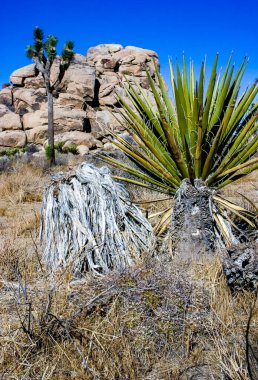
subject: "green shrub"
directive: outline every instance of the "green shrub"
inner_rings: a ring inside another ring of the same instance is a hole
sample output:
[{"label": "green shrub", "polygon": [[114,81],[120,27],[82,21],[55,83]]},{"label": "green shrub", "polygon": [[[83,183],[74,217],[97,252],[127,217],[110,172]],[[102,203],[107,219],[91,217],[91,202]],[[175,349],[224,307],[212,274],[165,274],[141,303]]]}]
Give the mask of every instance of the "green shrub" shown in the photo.
[{"label": "green shrub", "polygon": [[53,150],[52,152],[52,147],[50,145],[46,145],[45,148],[45,154],[47,159],[50,160],[52,156]]},{"label": "green shrub", "polygon": [[63,149],[63,152],[69,153],[67,152],[74,154],[78,154],[78,150],[76,145],[72,143],[70,144]]},{"label": "green shrub", "polygon": [[66,142],[60,141],[55,144],[55,148],[58,152],[62,153],[60,152],[63,152],[63,147],[65,143]]},{"label": "green shrub", "polygon": [[5,149],[0,151],[0,157],[5,156],[5,155],[9,157],[10,158],[12,158],[15,154],[20,152],[24,152],[24,149],[16,148],[7,148]]}]

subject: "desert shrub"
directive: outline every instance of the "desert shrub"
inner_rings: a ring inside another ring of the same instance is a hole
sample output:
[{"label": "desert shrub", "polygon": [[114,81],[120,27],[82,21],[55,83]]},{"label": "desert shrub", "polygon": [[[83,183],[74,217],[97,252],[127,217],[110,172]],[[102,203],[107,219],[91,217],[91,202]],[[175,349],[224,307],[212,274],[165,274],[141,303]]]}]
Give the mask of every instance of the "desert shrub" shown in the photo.
[{"label": "desert shrub", "polygon": [[76,145],[72,143],[68,145],[64,148],[63,147],[63,152],[71,153],[75,155],[78,154],[78,150]]},{"label": "desert shrub", "polygon": [[7,149],[0,150],[0,157],[5,156],[5,155],[10,158],[14,157],[17,153],[24,153],[24,148],[5,148]]},{"label": "desert shrub", "polygon": [[[20,279],[20,285],[13,290],[13,297],[19,301],[7,327],[7,315],[11,310],[11,303],[5,310],[2,328],[10,330],[2,348],[3,358],[0,367],[8,379],[11,376],[24,376],[28,379],[42,379],[43,374],[48,379],[123,379],[145,379],[184,380],[198,375],[202,379],[221,379],[221,377],[239,380],[249,380],[246,357],[246,331],[249,315],[249,305],[253,305],[254,296],[246,294],[233,296],[228,289],[219,261],[193,263],[192,267],[183,264],[176,258],[170,261],[166,259],[159,260],[146,258],[143,262],[121,273],[115,272],[99,279],[88,276],[78,281],[71,281],[69,271],[60,272],[55,283],[49,281],[49,276],[42,274],[33,286],[25,283],[25,279]],[[255,343],[258,310],[256,305],[253,311],[249,340]],[[9,289],[6,294],[10,299],[12,293]]]}]

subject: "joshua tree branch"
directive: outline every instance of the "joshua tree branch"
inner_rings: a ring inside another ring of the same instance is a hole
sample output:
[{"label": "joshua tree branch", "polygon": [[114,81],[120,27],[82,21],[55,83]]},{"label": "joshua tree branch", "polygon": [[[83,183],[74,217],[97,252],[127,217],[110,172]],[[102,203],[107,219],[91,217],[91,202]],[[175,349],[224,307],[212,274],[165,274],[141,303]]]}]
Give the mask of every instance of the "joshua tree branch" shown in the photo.
[{"label": "joshua tree branch", "polygon": [[46,71],[44,66],[45,65],[41,63],[37,57],[34,57],[33,59],[36,65],[36,68],[44,75]]}]

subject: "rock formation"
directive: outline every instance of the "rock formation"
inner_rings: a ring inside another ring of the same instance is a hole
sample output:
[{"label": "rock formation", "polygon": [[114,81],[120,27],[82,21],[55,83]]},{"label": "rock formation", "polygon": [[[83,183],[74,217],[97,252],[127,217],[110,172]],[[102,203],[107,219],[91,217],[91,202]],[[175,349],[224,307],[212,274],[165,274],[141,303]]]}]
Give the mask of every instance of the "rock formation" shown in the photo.
[{"label": "rock formation", "polygon": [[[125,91],[121,85],[126,79],[130,81],[138,81],[140,85],[148,91],[148,82],[146,76],[145,65],[153,76],[154,74],[154,61],[159,65],[157,54],[153,51],[130,46],[124,48],[117,44],[103,44],[89,49],[86,56],[76,54],[62,81],[54,100],[54,124],[56,141],[66,144],[74,144],[78,146],[78,151],[84,154],[93,149],[99,148],[110,149],[110,129],[114,132],[122,132],[123,128],[120,123],[121,117],[119,113],[113,113],[109,112],[119,106],[116,93],[125,96]],[[10,77],[11,85],[4,88],[0,91],[0,147],[23,147],[29,143],[44,145],[47,140],[47,100],[42,75],[37,70],[34,64],[30,64],[13,72]],[[53,64],[51,75],[53,82],[58,74],[58,64]]]}]

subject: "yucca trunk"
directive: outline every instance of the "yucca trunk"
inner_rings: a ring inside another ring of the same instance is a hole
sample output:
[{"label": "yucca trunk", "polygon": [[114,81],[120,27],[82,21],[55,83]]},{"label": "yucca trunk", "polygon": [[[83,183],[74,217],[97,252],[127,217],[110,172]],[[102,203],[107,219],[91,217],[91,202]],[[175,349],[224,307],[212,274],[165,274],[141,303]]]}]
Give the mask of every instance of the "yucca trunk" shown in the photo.
[{"label": "yucca trunk", "polygon": [[184,259],[192,258],[199,259],[205,255],[213,254],[216,248],[216,244],[214,222],[212,215],[212,198],[211,200],[212,191],[206,187],[203,181],[196,179],[193,184],[187,179],[182,182],[182,183],[176,194],[176,202],[173,210],[171,231],[172,235],[172,249],[174,254],[178,254]]},{"label": "yucca trunk", "polygon": [[52,92],[48,91],[47,95],[48,101],[48,144],[50,148],[50,158],[49,156],[50,162],[50,166],[55,165],[55,158],[54,139],[54,128],[53,101],[53,96]]}]

